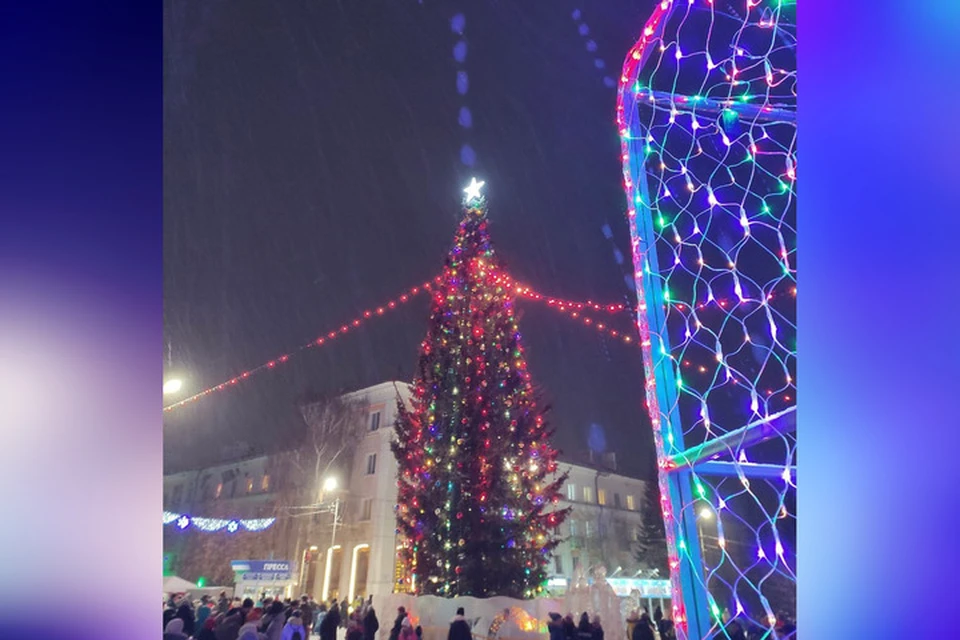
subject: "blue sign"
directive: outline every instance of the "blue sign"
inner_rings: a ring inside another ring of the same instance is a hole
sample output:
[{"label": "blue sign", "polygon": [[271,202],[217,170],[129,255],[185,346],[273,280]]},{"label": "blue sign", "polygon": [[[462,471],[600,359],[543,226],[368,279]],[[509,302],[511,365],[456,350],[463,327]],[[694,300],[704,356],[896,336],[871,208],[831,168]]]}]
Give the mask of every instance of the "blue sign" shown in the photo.
[{"label": "blue sign", "polygon": [[236,574],[240,574],[237,579],[244,581],[251,581],[272,582],[288,580],[292,579],[292,570],[290,561],[276,560],[238,560],[231,562],[231,567]]}]

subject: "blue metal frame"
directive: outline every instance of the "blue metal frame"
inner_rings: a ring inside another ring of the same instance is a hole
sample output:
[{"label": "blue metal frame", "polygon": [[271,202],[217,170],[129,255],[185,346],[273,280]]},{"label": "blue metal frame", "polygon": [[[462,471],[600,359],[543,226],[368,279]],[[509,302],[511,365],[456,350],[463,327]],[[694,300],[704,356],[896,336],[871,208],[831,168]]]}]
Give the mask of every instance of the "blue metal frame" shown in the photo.
[{"label": "blue metal frame", "polygon": [[[640,100],[647,108],[659,109],[676,101],[706,112],[731,109],[754,120],[796,122],[795,110],[779,105],[762,107],[686,96],[676,96],[652,90],[635,90],[636,72],[642,68],[650,51],[644,46],[634,67],[634,77],[621,77],[621,133],[626,143],[625,174],[630,208],[636,212],[630,226],[634,253],[634,269],[640,276],[643,299],[638,299],[638,321],[645,318],[650,340],[660,343],[651,345],[648,372],[653,374],[659,411],[660,430],[667,459],[660,459],[659,475],[668,488],[670,508],[676,517],[675,540],[685,548],[678,555],[680,562],[678,577],[687,620],[687,637],[704,639],[723,632],[711,613],[710,597],[707,591],[696,510],[682,507],[697,503],[693,491],[693,473],[773,479],[787,477],[793,482],[797,473],[793,466],[763,465],[738,462],[735,454],[731,462],[713,459],[722,454],[736,453],[762,441],[794,431],[796,427],[795,408],[745,426],[730,433],[685,450],[674,367],[666,324],[665,304],[660,280],[653,215],[645,166],[645,140],[648,134],[637,116]],[[645,36],[658,37],[669,17],[670,8],[662,7],[651,20],[653,29],[645,29]]]}]

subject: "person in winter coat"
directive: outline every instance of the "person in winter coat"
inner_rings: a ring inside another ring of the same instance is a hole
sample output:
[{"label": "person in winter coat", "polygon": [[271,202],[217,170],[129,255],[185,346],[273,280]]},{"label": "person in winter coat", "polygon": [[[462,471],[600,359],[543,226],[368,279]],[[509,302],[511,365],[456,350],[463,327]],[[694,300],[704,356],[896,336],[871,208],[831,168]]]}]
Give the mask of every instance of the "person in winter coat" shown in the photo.
[{"label": "person in winter coat", "polygon": [[340,626],[345,628],[348,626],[350,613],[349,609],[349,605],[348,601],[344,598],[340,604],[339,609],[341,620]]},{"label": "person in winter coat", "polygon": [[405,617],[401,623],[401,628],[399,636],[399,640],[416,640],[417,636],[409,617]]},{"label": "person in winter coat", "polygon": [[636,609],[632,609],[626,620],[627,626],[626,628],[627,632],[627,640],[631,640],[634,628],[639,619],[638,613]]},{"label": "person in winter coat", "polygon": [[281,640],[309,640],[309,637],[303,624],[301,611],[295,610],[287,621],[283,629]]},{"label": "person in winter coat", "polygon": [[247,615],[253,608],[253,602],[250,598],[246,598],[239,609],[235,609],[229,612],[218,621],[215,634],[217,640],[238,640],[239,630],[246,622]]},{"label": "person in winter coat", "polygon": [[320,603],[316,611],[313,626],[313,633],[319,635],[322,622],[327,613],[327,607],[325,603]]},{"label": "person in winter coat", "polygon": [[549,613],[549,621],[547,625],[549,636],[549,640],[566,640],[565,632],[564,632],[561,614],[554,612]]},{"label": "person in winter coat", "polygon": [[572,614],[568,614],[563,620],[563,627],[566,640],[576,640],[577,636],[577,627],[574,621]]},{"label": "person in winter coat", "polygon": [[363,627],[360,621],[354,618],[348,624],[346,635],[346,640],[363,640],[364,636],[364,632]]},{"label": "person in winter coat", "polygon": [[286,620],[283,603],[279,601],[275,601],[271,603],[267,613],[260,622],[259,630],[263,635],[265,640],[281,640],[283,630]]},{"label": "person in winter coat", "polygon": [[406,619],[406,613],[405,608],[401,606],[398,609],[398,614],[389,636],[389,640],[398,640],[402,629],[403,620]]},{"label": "person in winter coat", "polygon": [[593,634],[593,630],[587,612],[582,612],[577,629],[577,640],[592,640]]},{"label": "person in winter coat", "polygon": [[183,632],[189,637],[193,635],[195,630],[195,616],[192,603],[188,597],[184,597],[179,604],[176,613],[176,617],[183,620]]},{"label": "person in winter coat", "polygon": [[592,640],[604,640],[604,631],[601,624],[600,617],[596,614],[593,619],[591,624],[592,628]]},{"label": "person in winter coat", "polygon": [[306,595],[302,595],[299,607],[302,614],[303,626],[308,629],[312,628],[314,614],[314,610],[309,601],[309,597]]},{"label": "person in winter coat", "polygon": [[377,631],[379,630],[379,623],[374,609],[372,605],[368,604],[366,606],[366,612],[363,621],[363,634],[364,640],[375,640]]},{"label": "person in winter coat", "polygon": [[214,612],[207,617],[200,630],[195,637],[195,640],[216,640],[215,630],[217,622],[218,615]]},{"label": "person in winter coat", "polygon": [[217,605],[217,611],[219,614],[223,614],[227,613],[230,607],[230,602],[227,597],[225,591],[220,593],[219,599]]},{"label": "person in winter coat", "polygon": [[472,640],[470,627],[464,616],[465,616],[464,608],[461,607],[456,610],[456,615],[450,623],[448,634],[448,640]]},{"label": "person in winter coat", "polygon": [[654,628],[651,620],[646,612],[644,612],[635,625],[633,630],[631,640],[656,640],[656,636],[654,633]]},{"label": "person in winter coat", "polygon": [[336,640],[337,629],[340,625],[340,614],[338,605],[335,601],[324,617],[319,630],[321,640]]},{"label": "person in winter coat", "polygon": [[208,596],[204,595],[201,599],[201,603],[196,612],[195,623],[195,629],[198,630],[202,629],[207,619],[210,615],[212,611],[211,604]]},{"label": "person in winter coat", "polygon": [[164,631],[163,640],[188,640],[188,636],[183,631],[183,620],[179,618],[174,618],[169,621]]}]

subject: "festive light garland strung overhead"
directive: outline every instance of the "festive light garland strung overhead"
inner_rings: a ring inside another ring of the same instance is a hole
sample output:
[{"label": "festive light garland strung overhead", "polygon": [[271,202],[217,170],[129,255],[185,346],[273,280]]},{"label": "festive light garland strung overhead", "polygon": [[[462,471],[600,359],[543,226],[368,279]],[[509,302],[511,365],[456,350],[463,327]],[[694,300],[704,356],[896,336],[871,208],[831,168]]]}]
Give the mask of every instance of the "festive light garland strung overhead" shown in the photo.
[{"label": "festive light garland strung overhead", "polygon": [[[390,300],[384,305],[364,311],[361,315],[351,321],[340,326],[338,330],[333,330],[297,348],[294,352],[300,352],[307,349],[319,347],[347,333],[354,328],[360,327],[362,323],[376,316],[381,316],[403,304],[424,291],[429,291],[435,282],[439,282],[439,277],[433,281],[424,282],[421,286],[413,287],[396,298]],[[162,408],[165,413],[198,400],[210,394],[233,386],[260,372],[273,369],[289,360],[291,354],[284,354],[244,372],[222,383],[204,390],[192,396]]]},{"label": "festive light garland strung overhead", "polygon": [[225,530],[229,533],[235,533],[241,530],[252,532],[258,532],[266,530],[275,523],[276,518],[243,519],[231,519],[196,517],[192,517],[186,514],[163,511],[163,525],[174,525],[177,530],[184,531],[192,527],[203,532],[211,533]]},{"label": "festive light garland strung overhead", "polygon": [[[358,327],[365,321],[375,316],[381,316],[425,291],[431,291],[434,286],[440,282],[442,276],[437,276],[433,280],[411,288],[405,293],[381,306],[363,312],[361,316],[342,326],[338,330],[329,332],[310,342],[294,350],[294,354],[310,348],[322,346]],[[548,307],[570,315],[574,318],[579,318],[577,311],[586,310],[600,311],[612,314],[630,312],[629,308],[623,304],[604,304],[591,301],[573,301],[557,298],[540,293],[526,286],[515,283],[508,278],[507,285],[513,287],[516,293],[526,299],[547,303]],[[258,366],[250,369],[222,383],[204,390],[188,398],[164,407],[164,413],[198,400],[215,392],[231,388],[254,375],[269,370],[276,369],[277,365],[287,362],[292,354],[285,354]],[[636,342],[630,336],[609,328],[601,322],[593,325],[600,331],[608,331],[613,337],[617,337],[626,343]],[[586,325],[593,324],[593,320],[584,316],[583,321]]]},{"label": "festive light garland strung overhead", "polygon": [[[679,638],[725,636],[724,608],[738,624],[758,625],[773,636],[776,609],[795,609],[795,518],[792,507],[795,485],[788,471],[795,464],[796,436],[789,428],[773,429],[773,421],[792,414],[796,400],[796,29],[793,3],[776,0],[752,0],[735,6],[719,0],[662,0],[626,58],[618,91],[617,118],[639,306],[637,320],[643,343],[647,399],[661,471],[659,477]],[[698,449],[715,452],[720,464],[690,467],[685,476],[666,472],[676,455]],[[755,425],[771,425],[763,445],[750,450],[750,463],[773,470],[766,477],[747,467],[747,444],[740,437]],[[702,512],[709,517],[716,548],[697,538]],[[755,553],[741,554],[731,540],[752,541]]]}]

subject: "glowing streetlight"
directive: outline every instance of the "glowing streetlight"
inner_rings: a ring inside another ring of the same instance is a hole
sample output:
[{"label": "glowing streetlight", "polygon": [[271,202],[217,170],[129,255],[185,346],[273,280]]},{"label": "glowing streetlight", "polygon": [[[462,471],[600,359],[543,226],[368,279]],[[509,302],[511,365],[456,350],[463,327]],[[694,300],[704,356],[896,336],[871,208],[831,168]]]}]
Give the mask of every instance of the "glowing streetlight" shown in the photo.
[{"label": "glowing streetlight", "polygon": [[172,378],[163,383],[163,395],[169,395],[177,393],[180,391],[183,385],[183,381],[178,378]]},{"label": "glowing streetlight", "polygon": [[331,492],[337,489],[338,485],[338,480],[334,477],[329,477],[324,480],[323,488],[325,492]]},{"label": "glowing streetlight", "polygon": [[712,510],[707,507],[703,507],[699,513],[700,518],[705,520],[709,520],[713,518],[713,514]]}]

